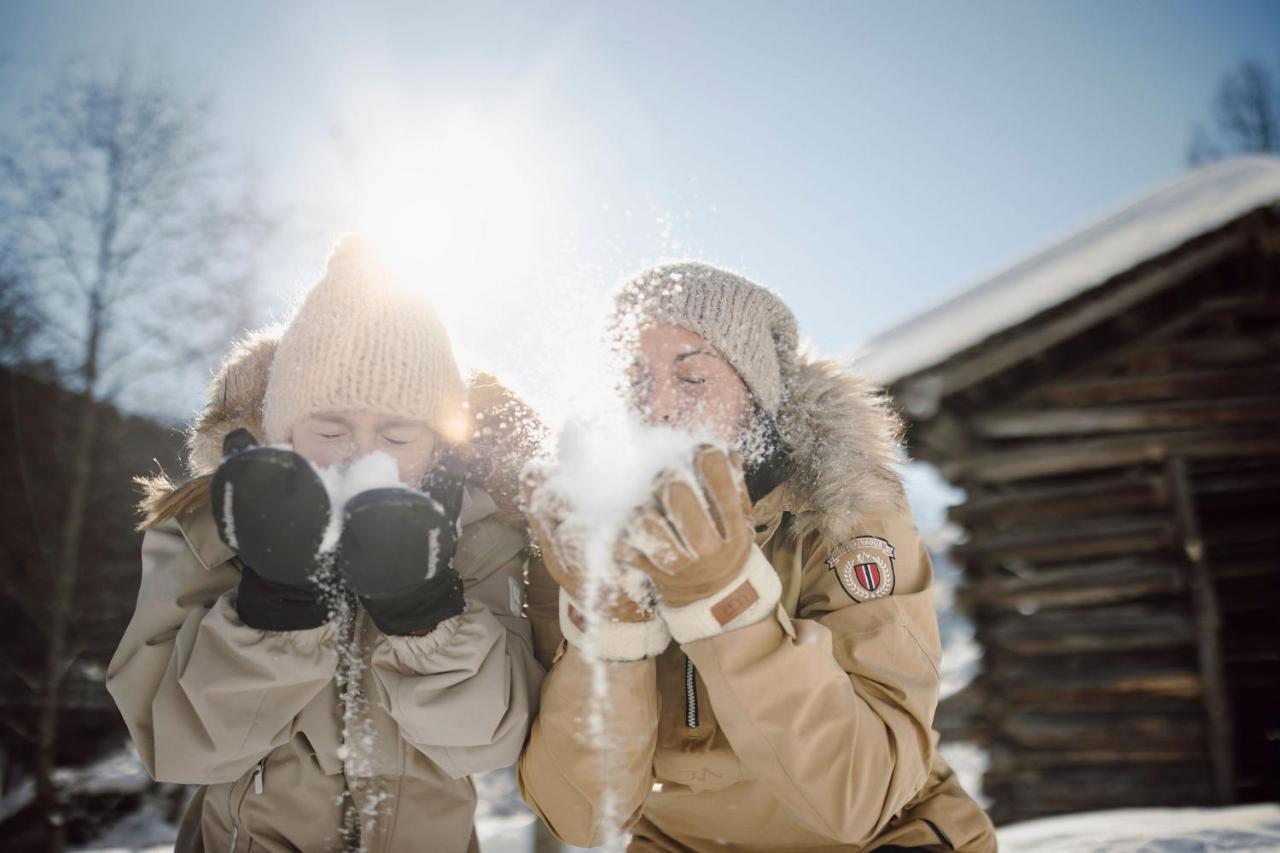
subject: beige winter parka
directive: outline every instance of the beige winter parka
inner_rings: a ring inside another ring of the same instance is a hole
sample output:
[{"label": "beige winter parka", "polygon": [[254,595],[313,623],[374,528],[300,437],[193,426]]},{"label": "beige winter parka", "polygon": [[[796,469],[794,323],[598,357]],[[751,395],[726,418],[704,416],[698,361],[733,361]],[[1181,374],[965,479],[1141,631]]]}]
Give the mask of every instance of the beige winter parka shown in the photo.
[{"label": "beige winter parka", "polygon": [[781,420],[792,453],[787,480],[753,505],[756,544],[781,580],[781,601],[772,616],[680,647],[674,643],[656,658],[603,664],[608,675],[601,732],[590,733],[592,666],[578,649],[562,641],[554,581],[537,565],[531,575],[530,606],[539,656],[550,670],[543,687],[541,708],[518,766],[521,792],[559,838],[580,846],[599,844],[611,818],[632,832],[632,851],[872,850],[888,844],[939,850],[992,851],[996,845],[991,823],[938,754],[932,722],[939,694],[940,643],[932,597],[932,569],[894,470],[896,423],[868,383],[828,362],[805,362],[795,378]]},{"label": "beige winter parka", "polygon": [[[232,551],[219,540],[207,501],[180,502],[155,516],[143,542],[141,587],[135,614],[110,664],[107,683],[147,768],[157,780],[203,785],[185,824],[178,848],[235,851],[336,850],[357,847],[370,851],[477,849],[473,828],[475,790],[467,775],[506,766],[515,761],[534,713],[543,670],[534,659],[529,622],[523,615],[526,533],[520,515],[500,508],[488,489],[468,484],[455,564],[463,580],[467,610],[423,636],[384,636],[361,610],[340,638],[336,623],[288,633],[250,629],[236,616],[235,593],[240,573]],[[217,463],[222,436],[239,425],[255,430],[275,340],[263,337],[243,347],[213,382],[209,404],[190,437],[190,465],[194,474],[208,473]]]}]

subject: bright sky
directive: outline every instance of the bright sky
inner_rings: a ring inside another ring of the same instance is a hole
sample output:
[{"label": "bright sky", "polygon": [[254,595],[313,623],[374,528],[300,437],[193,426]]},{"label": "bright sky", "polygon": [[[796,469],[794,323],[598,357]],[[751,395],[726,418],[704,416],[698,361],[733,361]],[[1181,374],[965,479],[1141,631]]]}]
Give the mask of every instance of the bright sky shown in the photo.
[{"label": "bright sky", "polygon": [[374,227],[411,253],[421,282],[453,317],[457,342],[473,361],[516,377],[564,363],[544,356],[624,274],[654,260],[693,255],[740,270],[783,293],[818,349],[840,352],[1183,172],[1193,122],[1206,118],[1216,81],[1244,57],[1280,61],[1280,5],[1273,2],[869,3],[388,3],[88,2],[6,2],[0,16],[0,50],[12,96],[30,90],[65,56],[109,57],[131,51],[187,89],[214,96],[217,134],[254,161],[271,204],[288,211],[289,238],[269,261],[268,299],[277,311],[313,277],[334,237],[345,229]]}]

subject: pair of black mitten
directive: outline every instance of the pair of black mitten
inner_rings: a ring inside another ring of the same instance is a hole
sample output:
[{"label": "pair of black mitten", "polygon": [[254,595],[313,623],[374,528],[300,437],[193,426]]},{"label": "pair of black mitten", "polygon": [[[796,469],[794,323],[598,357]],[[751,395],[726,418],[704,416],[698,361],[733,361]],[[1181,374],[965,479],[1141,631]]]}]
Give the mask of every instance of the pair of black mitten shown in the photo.
[{"label": "pair of black mitten", "polygon": [[342,507],[343,523],[331,570],[318,554],[333,511],[329,494],[313,467],[293,450],[257,445],[248,430],[236,430],[224,440],[224,457],[211,483],[212,508],[220,538],[237,553],[243,568],[236,609],[245,625],[263,630],[288,631],[317,627],[327,620],[331,604],[322,591],[321,574],[329,570],[359,600],[381,631],[390,635],[422,634],[465,609],[461,582],[454,565],[466,472],[458,459],[449,453],[427,476],[419,490],[404,488],[375,488],[357,494]]}]

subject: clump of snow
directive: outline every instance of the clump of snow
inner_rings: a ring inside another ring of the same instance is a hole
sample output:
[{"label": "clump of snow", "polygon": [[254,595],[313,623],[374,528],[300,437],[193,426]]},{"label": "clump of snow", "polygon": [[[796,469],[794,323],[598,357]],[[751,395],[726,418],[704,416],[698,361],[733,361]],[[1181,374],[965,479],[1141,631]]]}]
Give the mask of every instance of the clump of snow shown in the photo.
[{"label": "clump of snow", "polygon": [[400,479],[397,464],[389,454],[379,451],[360,458],[345,467],[315,468],[329,495],[330,507],[330,518],[319,548],[319,554],[330,553],[335,549],[341,536],[343,521],[343,510],[347,502],[356,495],[372,489],[383,488],[404,487]]},{"label": "clump of snow", "polygon": [[[531,514],[551,514],[561,521],[556,536],[581,562],[585,575],[578,597],[586,621],[584,654],[590,663],[592,674],[586,730],[608,761],[615,750],[607,731],[609,665],[598,656],[601,629],[607,618],[603,605],[620,593],[645,608],[654,593],[651,580],[642,571],[618,566],[615,554],[620,540],[638,509],[653,501],[653,486],[661,473],[673,471],[692,478],[691,461],[699,439],[687,432],[645,425],[633,413],[618,411],[615,417],[570,418],[559,433],[555,460],[530,465],[544,480],[532,498]],[[610,834],[618,836],[623,816],[617,808],[617,791],[604,791],[601,822]],[[616,836],[610,844],[621,843]]]},{"label": "clump of snow", "polygon": [[559,520],[558,537],[580,555],[587,571],[586,584],[580,595],[586,611],[588,645],[601,614],[586,604],[609,598],[601,593],[619,591],[644,608],[652,597],[653,589],[649,577],[639,570],[617,566],[615,559],[616,546],[639,509],[652,502],[655,480],[665,471],[692,478],[691,460],[699,439],[685,431],[643,424],[637,417],[625,414],[613,419],[570,418],[559,434],[555,462],[534,463],[531,468],[545,477],[529,511],[554,514]]}]

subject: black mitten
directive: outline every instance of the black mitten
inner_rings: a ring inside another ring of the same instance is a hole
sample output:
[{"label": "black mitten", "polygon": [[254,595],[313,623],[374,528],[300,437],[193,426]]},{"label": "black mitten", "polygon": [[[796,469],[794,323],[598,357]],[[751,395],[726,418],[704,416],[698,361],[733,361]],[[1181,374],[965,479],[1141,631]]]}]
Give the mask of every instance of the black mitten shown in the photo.
[{"label": "black mitten", "polygon": [[429,631],[443,621],[464,611],[461,579],[452,563],[457,545],[466,469],[451,454],[425,479],[422,492],[400,487],[375,489],[360,493],[347,502],[337,567],[379,628],[387,635],[421,634]]},{"label": "black mitten", "polygon": [[317,553],[330,517],[330,503],[327,491],[308,461],[290,450],[257,446],[251,434],[241,428],[224,439],[224,460],[213,476],[210,499],[218,532],[223,541],[237,552],[243,566],[236,607],[243,623],[257,629],[280,631],[313,628],[325,623],[327,612],[311,579],[317,570]]}]

